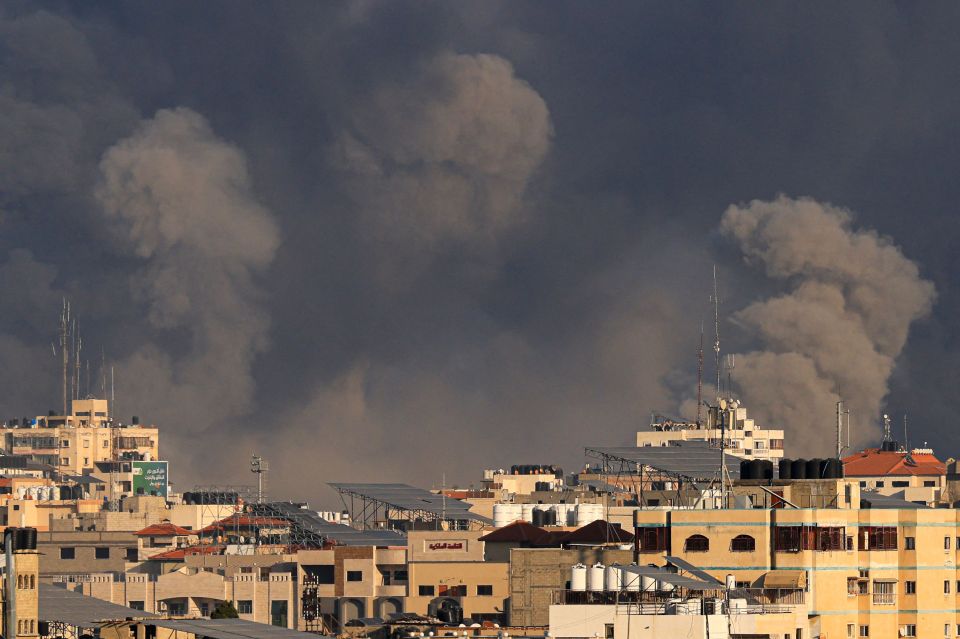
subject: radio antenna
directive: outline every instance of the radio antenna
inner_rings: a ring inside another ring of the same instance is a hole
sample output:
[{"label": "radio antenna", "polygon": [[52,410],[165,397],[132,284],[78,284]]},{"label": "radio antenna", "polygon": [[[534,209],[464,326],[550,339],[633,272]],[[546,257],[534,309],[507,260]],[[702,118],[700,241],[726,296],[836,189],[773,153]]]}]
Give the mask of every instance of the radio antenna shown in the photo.
[{"label": "radio antenna", "polygon": [[704,327],[702,319],[700,325],[700,338],[698,352],[697,385],[697,410],[696,423],[698,427],[701,425],[702,405],[702,387],[703,365],[703,347]]},{"label": "radio antenna", "polygon": [[716,264],[713,267],[713,293],[712,300],[714,307],[715,340],[714,344],[716,379],[716,386],[717,400],[721,399],[721,393],[720,389],[721,383],[720,342],[719,323],[719,303]]}]

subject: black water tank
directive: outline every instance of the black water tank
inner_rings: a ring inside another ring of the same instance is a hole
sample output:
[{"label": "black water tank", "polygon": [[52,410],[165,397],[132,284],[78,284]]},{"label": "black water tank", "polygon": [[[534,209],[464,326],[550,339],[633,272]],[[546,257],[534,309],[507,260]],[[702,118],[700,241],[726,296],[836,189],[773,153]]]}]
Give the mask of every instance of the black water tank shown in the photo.
[{"label": "black water tank", "polygon": [[807,460],[802,458],[792,460],[791,469],[792,479],[807,479]]},{"label": "black water tank", "polygon": [[784,458],[779,460],[778,466],[779,476],[780,479],[792,479],[792,460]]},{"label": "black water tank", "polygon": [[545,516],[544,519],[544,525],[549,526],[557,526],[557,513],[556,509],[552,508],[549,510],[543,511]]},{"label": "black water tank", "polygon": [[137,415],[133,416],[132,417],[132,425],[139,425],[140,421],[139,416],[135,416]]},{"label": "black water tank", "polygon": [[24,549],[36,550],[37,546],[37,529],[33,527],[23,528],[24,533],[23,537],[24,541]]},{"label": "black water tank", "polygon": [[820,459],[818,477],[822,479],[830,478],[829,474],[830,470],[829,458],[824,459]]},{"label": "black water tank", "polygon": [[532,523],[534,526],[541,527],[545,525],[545,520],[544,511],[540,509],[534,509],[532,516]]},{"label": "black water tank", "polygon": [[752,462],[749,460],[743,460],[740,464],[740,478],[745,480],[749,479],[753,479],[753,471]]},{"label": "black water tank", "polygon": [[774,475],[773,462],[769,460],[761,460],[762,470],[762,479],[767,480],[772,480]]},{"label": "black water tank", "polygon": [[843,468],[841,460],[834,458],[825,459],[826,469],[825,478],[837,479],[843,477]]},{"label": "black water tank", "polygon": [[806,468],[807,479],[820,479],[820,464],[821,460],[818,458],[814,458],[807,461],[807,470]]}]

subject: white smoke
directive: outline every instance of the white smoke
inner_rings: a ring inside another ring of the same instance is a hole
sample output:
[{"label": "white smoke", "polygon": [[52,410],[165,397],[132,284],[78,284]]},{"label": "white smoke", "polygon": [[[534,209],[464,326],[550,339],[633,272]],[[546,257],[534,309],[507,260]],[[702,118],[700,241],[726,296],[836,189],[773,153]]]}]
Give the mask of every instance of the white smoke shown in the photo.
[{"label": "white smoke", "polygon": [[792,454],[826,454],[833,434],[835,403],[842,396],[855,417],[857,441],[868,441],[873,435],[895,362],[906,342],[911,323],[929,313],[936,294],[932,284],[921,277],[917,264],[906,257],[891,241],[870,230],[852,229],[851,212],[807,198],[793,199],[782,196],[772,201],[756,201],[726,209],[721,225],[722,232],[736,241],[749,263],[761,266],[769,277],[787,282],[791,289],[782,295],[751,304],[734,315],[734,321],[756,336],[764,348],[737,356],[736,379],[748,406],[764,424],[787,427],[787,444]]},{"label": "white smoke", "polygon": [[[145,306],[145,320],[152,328],[157,341],[147,341],[119,366],[118,404],[140,410],[165,427],[165,433],[193,437],[214,426],[228,428],[227,420],[247,413],[254,393],[253,359],[265,347],[270,318],[261,305],[261,294],[254,277],[271,263],[280,239],[273,217],[253,196],[243,152],[218,138],[203,117],[188,109],[162,110],[105,153],[100,165],[102,180],[96,191],[97,199],[113,222],[120,248],[141,264],[130,280],[134,298]],[[194,450],[181,440],[176,453],[185,455]],[[180,348],[167,347],[171,340]]]}]

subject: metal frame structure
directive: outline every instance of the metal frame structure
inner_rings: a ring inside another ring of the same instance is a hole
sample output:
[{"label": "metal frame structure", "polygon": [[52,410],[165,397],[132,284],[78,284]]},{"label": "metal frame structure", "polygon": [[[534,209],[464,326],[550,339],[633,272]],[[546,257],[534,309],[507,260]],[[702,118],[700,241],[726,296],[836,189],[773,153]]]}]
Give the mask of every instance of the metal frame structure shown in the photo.
[{"label": "metal frame structure", "polygon": [[[203,532],[207,527],[224,519],[242,510],[243,504],[256,499],[257,491],[255,487],[247,485],[198,485],[194,487],[193,492],[206,494],[208,498],[201,505],[201,522],[207,521],[208,517],[212,520],[210,524],[205,525],[199,530],[198,543],[203,544],[205,536]],[[212,533],[212,539],[208,538],[211,543],[216,540],[216,533]],[[239,535],[239,527],[234,531]]]},{"label": "metal frame structure", "polygon": [[469,505],[462,501],[404,484],[361,484],[329,483],[337,491],[354,524],[362,530],[390,528],[401,530],[418,528],[460,530],[482,529],[486,525],[492,524],[491,520],[469,511]]},{"label": "metal frame structure", "polygon": [[[655,447],[627,447],[613,448],[585,447],[585,456],[601,461],[603,474],[614,474],[617,483],[626,483],[625,476],[631,478],[631,483],[636,486],[637,501],[642,504],[644,491],[653,481],[670,480],[677,482],[678,506],[696,506],[703,497],[698,496],[694,502],[684,503],[684,485],[692,485],[701,496],[704,489],[710,490],[718,487],[730,479],[723,478],[721,465],[717,463],[717,449],[705,442],[687,441],[677,446]],[[728,474],[739,478],[739,463],[742,459],[722,452]],[[704,487],[701,482],[707,482]]]}]

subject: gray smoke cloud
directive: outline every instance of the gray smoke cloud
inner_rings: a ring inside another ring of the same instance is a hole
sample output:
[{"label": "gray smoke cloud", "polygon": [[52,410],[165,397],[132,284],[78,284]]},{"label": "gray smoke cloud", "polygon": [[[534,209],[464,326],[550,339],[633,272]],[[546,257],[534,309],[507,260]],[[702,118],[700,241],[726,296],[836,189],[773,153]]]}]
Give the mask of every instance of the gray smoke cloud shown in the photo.
[{"label": "gray smoke cloud", "polygon": [[[95,196],[112,224],[118,250],[132,256],[139,265],[128,280],[132,298],[144,307],[152,335],[119,364],[119,389],[124,407],[143,411],[161,424],[187,424],[167,431],[181,438],[166,450],[183,458],[192,452],[203,429],[227,428],[225,421],[245,415],[253,402],[254,386],[251,369],[254,357],[266,347],[270,318],[261,305],[261,293],[254,280],[271,262],[281,239],[272,215],[253,196],[244,153],[217,137],[203,117],[187,108],[160,111],[106,151],[100,164],[101,180]],[[163,348],[161,340],[175,339],[180,345],[178,349]]]},{"label": "gray smoke cloud", "polygon": [[855,417],[857,443],[873,439],[895,361],[905,346],[911,323],[928,315],[936,295],[933,284],[921,277],[918,267],[890,240],[870,230],[853,229],[851,212],[807,198],[793,199],[781,196],[772,201],[757,201],[728,208],[721,221],[721,231],[737,243],[747,262],[763,269],[768,277],[786,282],[791,289],[787,293],[750,304],[734,314],[733,320],[759,341],[763,348],[737,356],[735,376],[746,403],[763,423],[786,427],[790,454],[827,454],[832,437],[836,401],[842,396]]},{"label": "gray smoke cloud", "polygon": [[500,56],[484,54],[470,55],[445,52],[426,60],[404,81],[386,81],[358,99],[330,155],[332,165],[343,172],[344,183],[364,229],[364,239],[378,249],[382,276],[392,283],[417,274],[434,255],[450,250],[451,246],[484,252],[495,250],[497,238],[521,222],[525,212],[521,201],[527,184],[547,153],[552,132],[548,108],[539,94],[515,74],[511,63]]}]

